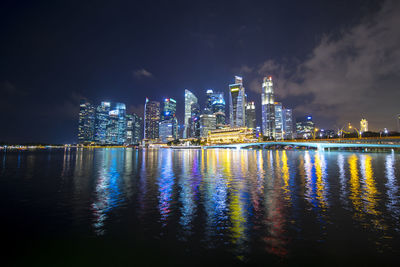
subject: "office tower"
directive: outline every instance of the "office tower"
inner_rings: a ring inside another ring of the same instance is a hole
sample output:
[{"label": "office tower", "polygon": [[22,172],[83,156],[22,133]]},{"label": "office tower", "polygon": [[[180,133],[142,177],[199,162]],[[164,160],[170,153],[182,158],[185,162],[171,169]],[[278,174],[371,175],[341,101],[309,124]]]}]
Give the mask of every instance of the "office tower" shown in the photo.
[{"label": "office tower", "polygon": [[134,120],[133,115],[127,114],[126,117],[126,144],[130,145],[135,143],[133,141],[133,136]]},{"label": "office tower", "polygon": [[144,111],[144,139],[157,139],[159,136],[159,132],[160,112],[160,102],[154,101],[150,101],[147,97],[146,99]]},{"label": "office tower", "polygon": [[262,129],[264,136],[268,137],[269,138],[275,138],[275,115],[274,98],[274,94],[272,78],[271,76],[269,77],[264,77],[262,88]]},{"label": "office tower", "polygon": [[184,125],[183,138],[186,138],[190,136],[189,131],[190,133],[190,129],[189,120],[190,120],[192,116],[191,114],[192,104],[197,103],[198,101],[197,97],[190,91],[186,89],[185,92],[185,108]]},{"label": "office tower", "polygon": [[243,82],[242,77],[236,76],[235,77],[235,83],[229,85],[230,93],[230,126],[233,127],[240,127],[245,126],[245,89],[243,86]]},{"label": "office tower", "polygon": [[293,124],[292,113],[292,109],[283,109],[283,111],[284,119],[283,117],[284,126],[283,128],[285,133],[284,134],[284,139],[293,139]]},{"label": "office tower", "polygon": [[143,129],[143,121],[142,117],[141,117],[136,114],[132,114],[133,120],[133,128],[132,133],[133,131],[132,140],[133,144],[139,144],[142,139]]},{"label": "office tower", "polygon": [[274,102],[275,116],[275,138],[276,140],[280,140],[284,139],[284,121],[283,107],[281,102]]},{"label": "office tower", "polygon": [[216,118],[217,128],[221,128],[225,126],[226,123],[225,106],[224,94],[221,92],[214,92],[211,97],[211,108],[212,114],[216,115]]},{"label": "office tower", "polygon": [[214,93],[212,89],[208,89],[206,92],[206,101],[204,110],[204,114],[212,114],[213,112],[212,110],[213,96]]},{"label": "office tower", "polygon": [[[163,104],[163,110],[162,115],[161,122],[166,122],[162,124],[159,125],[168,125],[168,127],[173,127],[171,128],[172,132],[171,135],[173,139],[177,139],[178,137],[178,123],[176,115],[176,102],[174,99],[170,98],[165,98]],[[159,134],[161,134],[161,129],[159,129]],[[163,128],[163,134],[164,132],[165,128],[164,130]],[[165,141],[165,137],[163,137],[164,139]],[[158,137],[162,138],[161,136]]]},{"label": "office tower", "polygon": [[172,119],[164,120],[159,123],[159,138],[160,138],[162,142],[166,143],[173,140],[177,139],[176,132],[177,134],[177,126],[176,121],[173,117]]},{"label": "office tower", "polygon": [[176,100],[175,100],[171,98],[165,98],[163,104],[163,110],[161,118],[161,120],[168,120],[175,117],[176,115]]},{"label": "office tower", "polygon": [[314,126],[315,126],[312,120],[312,116],[307,116],[304,118],[298,118],[296,124],[296,132],[297,138],[304,138],[309,139],[307,138],[312,138],[314,133]]},{"label": "office tower", "polygon": [[78,143],[82,144],[87,143],[94,141],[94,133],[95,113],[95,109],[93,105],[87,101],[81,99],[79,115],[78,136]]},{"label": "office tower", "polygon": [[121,103],[111,103],[106,130],[106,144],[124,144],[126,141],[126,108],[125,104]]},{"label": "office tower", "polygon": [[127,114],[126,117],[126,144],[132,145],[133,144],[137,144],[141,141],[142,129],[142,118],[138,116],[139,115],[132,113],[134,114]]},{"label": "office tower", "polygon": [[216,116],[213,114],[204,114],[200,115],[200,136],[203,137],[207,137],[209,131],[217,129],[216,128]]},{"label": "office tower", "polygon": [[106,144],[107,142],[107,126],[109,122],[109,114],[111,107],[111,103],[109,102],[101,102],[101,104],[96,108],[95,125],[95,134],[94,139],[96,143],[101,144]]},{"label": "office tower", "polygon": [[191,106],[191,116],[189,120],[188,136],[186,137],[196,138],[200,138],[200,105],[197,103],[193,103]]},{"label": "office tower", "polygon": [[255,102],[247,102],[246,105],[246,117],[245,115],[246,121],[246,127],[253,129],[257,128],[256,127],[256,115],[255,106]]},{"label": "office tower", "polygon": [[361,118],[360,125],[360,134],[361,134],[368,131],[368,122],[367,120],[363,118],[362,120]]}]

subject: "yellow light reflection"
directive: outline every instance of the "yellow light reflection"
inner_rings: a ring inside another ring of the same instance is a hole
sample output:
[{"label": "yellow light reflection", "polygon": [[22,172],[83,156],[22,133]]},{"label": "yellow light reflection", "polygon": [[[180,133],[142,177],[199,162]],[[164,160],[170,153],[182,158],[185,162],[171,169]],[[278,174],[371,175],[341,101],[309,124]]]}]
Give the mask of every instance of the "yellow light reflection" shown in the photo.
[{"label": "yellow light reflection", "polygon": [[354,217],[360,220],[363,216],[362,211],[362,205],[360,187],[359,175],[357,163],[358,160],[356,155],[354,154],[350,156],[348,160],[350,169],[350,177],[349,181],[350,185],[350,194],[349,198],[352,202],[355,212]]}]

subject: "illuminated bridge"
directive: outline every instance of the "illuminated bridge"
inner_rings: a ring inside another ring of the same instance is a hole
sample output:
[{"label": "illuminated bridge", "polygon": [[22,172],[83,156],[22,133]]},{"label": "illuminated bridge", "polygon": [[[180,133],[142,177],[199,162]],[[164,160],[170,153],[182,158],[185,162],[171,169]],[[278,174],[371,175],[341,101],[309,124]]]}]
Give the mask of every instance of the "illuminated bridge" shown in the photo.
[{"label": "illuminated bridge", "polygon": [[265,148],[274,146],[293,147],[298,147],[315,148],[319,150],[323,150],[332,148],[336,149],[345,148],[353,148],[355,149],[360,148],[360,149],[371,148],[400,149],[400,138],[378,138],[370,139],[364,138],[366,139],[343,139],[321,140],[302,140],[280,141],[274,141],[258,142],[246,143],[224,144],[220,144],[207,146],[203,147],[207,149],[214,148],[248,148],[252,147]]}]

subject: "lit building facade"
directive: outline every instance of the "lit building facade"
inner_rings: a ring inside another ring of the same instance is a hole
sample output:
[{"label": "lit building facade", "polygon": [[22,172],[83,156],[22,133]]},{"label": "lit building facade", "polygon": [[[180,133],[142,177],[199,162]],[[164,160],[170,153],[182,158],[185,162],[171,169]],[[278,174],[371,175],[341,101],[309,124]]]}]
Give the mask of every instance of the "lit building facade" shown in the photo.
[{"label": "lit building facade", "polygon": [[156,101],[150,101],[147,97],[146,99],[144,111],[144,139],[152,139],[150,140],[158,139],[159,135],[160,110],[160,102]]},{"label": "lit building facade", "polygon": [[312,116],[306,116],[305,118],[301,118],[297,120],[296,125],[296,134],[297,138],[304,138],[308,139],[313,137],[314,130],[315,126],[314,122],[312,120]]},{"label": "lit building facade", "polygon": [[100,105],[96,107],[95,126],[95,132],[94,141],[99,144],[106,144],[107,142],[107,126],[109,122],[109,114],[111,107],[111,103],[109,102],[101,102],[101,104]]},{"label": "lit building facade", "polygon": [[276,135],[275,117],[274,94],[272,76],[264,78],[262,85],[262,97],[261,101],[262,105],[262,127],[263,135],[269,138],[274,139]]},{"label": "lit building facade", "polygon": [[293,116],[292,109],[284,109],[283,112],[284,118],[283,116],[284,128],[284,138],[287,139],[293,139]]},{"label": "lit building facade", "polygon": [[192,105],[198,102],[198,100],[196,96],[190,91],[189,90],[185,90],[185,108],[184,121],[184,125],[183,138],[191,137],[190,136],[190,120],[192,117]]},{"label": "lit building facade", "polygon": [[256,127],[256,117],[255,102],[250,102],[246,103],[246,127],[248,128],[255,129]]},{"label": "lit building facade", "polygon": [[81,100],[80,105],[79,117],[78,132],[78,143],[83,144],[92,142],[94,139],[95,114],[95,108],[92,104],[87,101],[83,100]]},{"label": "lit building facade", "polygon": [[207,142],[212,145],[215,144],[222,144],[237,143],[250,142],[255,141],[257,137],[256,136],[253,129],[250,129],[246,127],[238,127],[236,128],[229,128],[214,130],[210,131],[207,136]]},{"label": "lit building facade", "polygon": [[177,139],[176,137],[177,127],[176,120],[174,119],[167,119],[169,120],[164,120],[159,123],[159,139],[164,143]]},{"label": "lit building facade", "polygon": [[213,114],[204,114],[200,115],[200,136],[203,137],[207,137],[209,131],[217,129],[216,128],[216,116]]},{"label": "lit building facade", "polygon": [[200,105],[197,103],[193,103],[191,107],[191,116],[189,120],[188,138],[200,138],[200,113],[201,113],[200,109]]},{"label": "lit building facade", "polygon": [[235,77],[235,83],[229,85],[230,93],[229,103],[230,107],[230,126],[233,127],[241,127],[245,126],[245,89],[243,86],[243,81],[242,77],[236,76]]},{"label": "lit building facade", "polygon": [[362,120],[361,118],[360,125],[360,133],[368,132],[368,122],[367,120],[363,118]]},{"label": "lit building facade", "polygon": [[275,138],[276,140],[280,140],[284,139],[284,132],[285,134],[284,127],[284,117],[283,110],[284,110],[281,102],[274,102],[275,116]]},{"label": "lit building facade", "polygon": [[127,123],[126,130],[126,144],[130,145],[135,144],[139,144],[142,138],[141,137],[143,131],[142,130],[142,118],[135,114],[127,114],[126,117],[126,125]]},{"label": "lit building facade", "polygon": [[126,108],[125,104],[121,103],[112,103],[109,113],[107,126],[106,129],[106,144],[124,144],[126,141]]},{"label": "lit building facade", "polygon": [[212,112],[216,117],[217,128],[224,127],[226,123],[226,116],[225,111],[226,105],[223,92],[214,92],[211,97],[211,108]]}]

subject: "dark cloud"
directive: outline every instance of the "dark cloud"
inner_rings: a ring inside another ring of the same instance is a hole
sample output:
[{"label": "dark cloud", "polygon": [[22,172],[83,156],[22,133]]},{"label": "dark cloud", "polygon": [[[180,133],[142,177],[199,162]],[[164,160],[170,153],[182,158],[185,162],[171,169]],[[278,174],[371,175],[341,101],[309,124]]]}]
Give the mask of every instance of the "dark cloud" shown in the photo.
[{"label": "dark cloud", "polygon": [[372,16],[367,17],[357,24],[341,31],[340,35],[324,35],[307,59],[297,65],[294,69],[274,60],[267,60],[258,66],[257,76],[250,84],[250,89],[256,92],[261,92],[261,82],[262,76],[273,75],[276,85],[275,90],[278,100],[309,94],[313,95],[310,102],[297,105],[295,111],[299,114],[313,113],[314,118],[330,117],[334,118],[327,127],[333,124],[341,125],[349,122],[358,125],[361,118],[365,116],[373,130],[381,129],[385,127],[396,130],[395,114],[400,113],[398,102],[400,98],[400,49],[400,32],[397,27],[400,23],[400,3],[396,1],[386,1],[379,12]]}]

